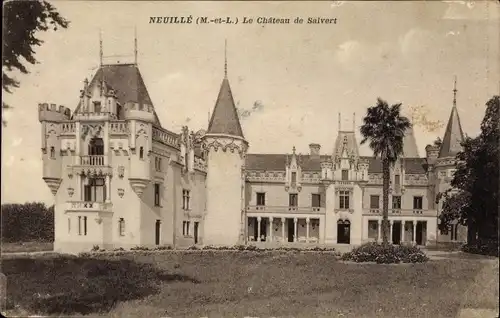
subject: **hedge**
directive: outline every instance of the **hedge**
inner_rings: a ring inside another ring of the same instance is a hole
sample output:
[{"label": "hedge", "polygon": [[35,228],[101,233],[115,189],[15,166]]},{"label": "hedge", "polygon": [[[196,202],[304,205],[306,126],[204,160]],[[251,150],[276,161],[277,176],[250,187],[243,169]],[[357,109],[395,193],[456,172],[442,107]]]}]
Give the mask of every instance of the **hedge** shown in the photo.
[{"label": "hedge", "polygon": [[387,244],[387,245],[375,243],[368,243],[360,246],[347,253],[342,255],[342,259],[346,261],[363,262],[375,262],[380,264],[403,263],[420,263],[427,262],[429,259],[418,247],[405,245],[393,245]]},{"label": "hedge", "polygon": [[2,204],[1,211],[1,237],[3,242],[27,242],[31,241],[54,242],[54,206],[48,207],[43,203],[35,202],[22,204]]}]

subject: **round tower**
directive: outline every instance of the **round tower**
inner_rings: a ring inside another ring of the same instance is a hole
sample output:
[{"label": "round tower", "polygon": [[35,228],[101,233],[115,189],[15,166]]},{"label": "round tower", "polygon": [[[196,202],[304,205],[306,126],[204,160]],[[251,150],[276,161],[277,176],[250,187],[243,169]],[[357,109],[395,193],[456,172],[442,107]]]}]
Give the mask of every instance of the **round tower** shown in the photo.
[{"label": "round tower", "polygon": [[244,193],[243,189],[245,185],[244,178],[244,162],[249,143],[244,138],[228,79],[226,71],[206,134],[203,137],[203,146],[207,154],[206,201],[206,212],[204,222],[204,236],[203,241],[205,245],[234,245],[244,243]]}]

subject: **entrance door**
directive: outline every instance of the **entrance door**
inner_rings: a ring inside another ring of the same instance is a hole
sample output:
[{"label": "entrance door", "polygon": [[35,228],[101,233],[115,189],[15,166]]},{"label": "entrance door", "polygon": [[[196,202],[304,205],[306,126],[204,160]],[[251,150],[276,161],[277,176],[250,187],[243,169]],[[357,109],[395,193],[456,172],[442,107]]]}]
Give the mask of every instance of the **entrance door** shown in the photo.
[{"label": "entrance door", "polygon": [[294,220],[292,219],[287,219],[288,235],[288,242],[294,242]]},{"label": "entrance door", "polygon": [[350,244],[350,221],[348,220],[342,221],[344,220],[339,220],[337,224],[337,243],[340,244]]},{"label": "entrance door", "polygon": [[160,244],[160,228],[161,222],[160,220],[156,220],[155,229],[155,244],[158,245]]},{"label": "entrance door", "polygon": [[194,243],[197,244],[198,242],[198,230],[199,222],[194,222]]},{"label": "entrance door", "polygon": [[400,244],[401,242],[401,222],[394,222],[393,224],[392,243],[395,244]]},{"label": "entrance door", "polygon": [[418,221],[416,227],[416,244],[419,245],[425,245],[426,227],[426,222]]}]

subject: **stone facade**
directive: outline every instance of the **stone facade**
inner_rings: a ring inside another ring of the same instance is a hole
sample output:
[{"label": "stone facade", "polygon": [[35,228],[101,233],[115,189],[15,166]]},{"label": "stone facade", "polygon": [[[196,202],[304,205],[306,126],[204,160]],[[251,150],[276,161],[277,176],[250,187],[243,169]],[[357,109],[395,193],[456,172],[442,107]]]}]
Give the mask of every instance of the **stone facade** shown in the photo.
[{"label": "stone facade", "polygon": [[[186,126],[178,134],[162,127],[137,65],[133,64],[102,65],[91,81],[84,81],[79,104],[73,112],[66,107],[45,103],[39,104],[39,118],[42,128],[43,178],[55,196],[55,250],[62,252],[88,251],[95,246],[108,249],[122,247],[170,245],[174,246],[256,244],[262,242],[281,244],[356,244],[379,239],[382,201],[382,175],[379,159],[359,156],[358,145],[353,131],[339,131],[333,152],[321,154],[321,145],[311,143],[309,155],[300,155],[293,148],[290,154],[248,154],[249,144],[243,135],[227,76],[223,79],[211,120],[206,130],[191,131]],[[391,170],[391,193],[390,204],[391,236],[393,243],[408,242],[424,245],[434,241],[464,240],[465,233],[452,228],[448,234],[436,232],[439,206],[434,203],[436,193],[448,188],[454,165],[453,154],[444,148],[457,133],[448,130],[461,129],[455,105],[441,148],[428,145],[426,158],[418,158],[412,130],[405,139],[405,154]]]}]

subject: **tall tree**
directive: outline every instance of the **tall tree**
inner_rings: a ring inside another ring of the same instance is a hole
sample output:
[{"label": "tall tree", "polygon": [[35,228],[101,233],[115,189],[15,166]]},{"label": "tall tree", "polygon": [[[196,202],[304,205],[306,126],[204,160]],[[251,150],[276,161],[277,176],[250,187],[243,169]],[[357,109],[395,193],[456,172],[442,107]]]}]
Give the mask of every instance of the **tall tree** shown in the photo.
[{"label": "tall tree", "polygon": [[391,167],[403,153],[403,140],[407,129],[411,128],[411,124],[408,118],[401,115],[401,103],[389,106],[387,102],[378,97],[376,105],[368,108],[367,113],[363,120],[363,124],[360,129],[363,138],[361,144],[369,142],[369,146],[372,150],[375,157],[380,157],[382,162],[383,178],[383,204],[382,209],[383,213],[382,230],[382,235],[383,243],[387,244],[389,240],[389,222],[388,217],[390,170]]},{"label": "tall tree", "polygon": [[475,138],[466,138],[462,144],[463,150],[457,154],[457,167],[450,184],[452,188],[437,195],[437,202],[443,199],[440,228],[444,229],[448,227],[451,221],[457,220],[462,224],[468,226],[468,243],[473,244],[477,238],[498,238],[498,201],[499,179],[499,151],[498,147],[500,140],[499,136],[500,124],[500,96],[495,96],[486,103],[487,108],[481,126],[481,134]]},{"label": "tall tree", "polygon": [[[4,92],[11,93],[13,88],[18,88],[20,84],[10,72],[16,70],[24,74],[29,73],[26,63],[31,64],[36,64],[35,53],[34,48],[41,45],[44,42],[37,37],[37,33],[41,31],[55,30],[68,27],[69,22],[58,13],[54,6],[45,1],[12,0],[3,4],[4,11],[3,18],[4,22],[2,36],[3,34],[2,75],[2,88]],[[3,102],[2,102],[2,111],[11,107]]]}]

